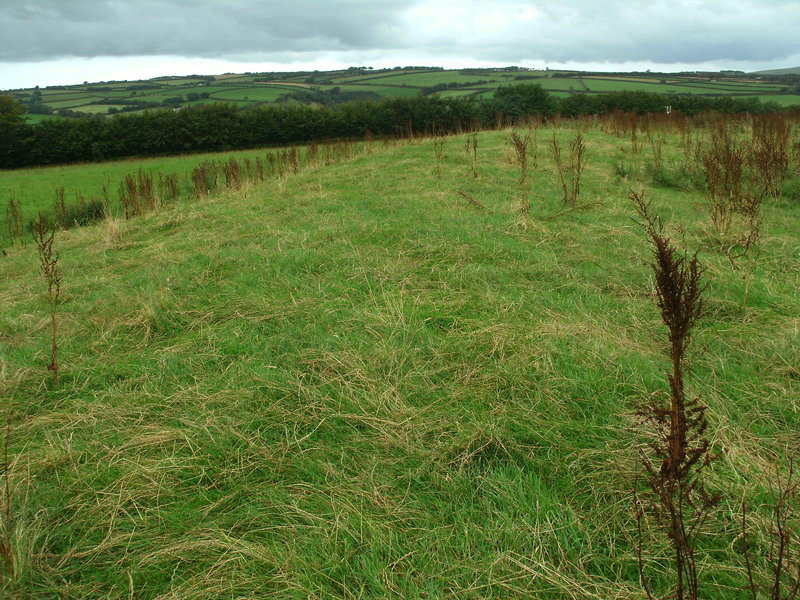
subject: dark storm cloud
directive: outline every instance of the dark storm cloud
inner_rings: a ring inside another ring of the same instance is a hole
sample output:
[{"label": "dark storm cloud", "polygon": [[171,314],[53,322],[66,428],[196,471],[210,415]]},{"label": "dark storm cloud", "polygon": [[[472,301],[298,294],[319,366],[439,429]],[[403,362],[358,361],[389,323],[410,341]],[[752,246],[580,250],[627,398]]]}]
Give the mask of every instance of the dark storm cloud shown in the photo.
[{"label": "dark storm cloud", "polygon": [[258,0],[15,0],[0,12],[0,62],[43,60],[69,56],[77,57],[166,55],[261,60],[267,57],[290,62],[294,53],[350,57],[363,53],[373,57],[415,55],[430,56],[432,61],[454,57],[490,61],[606,62],[647,61],[658,63],[694,63],[706,61],[774,61],[798,53],[797,32],[800,28],[800,0],[602,0],[345,0],[277,2]]},{"label": "dark storm cloud", "polygon": [[409,4],[400,0],[374,2],[359,0],[343,0],[324,2],[295,1],[279,3],[249,0],[23,0],[3,9],[0,19],[0,61],[42,60],[65,56],[88,57],[98,56],[163,55],[214,57],[256,52],[315,51],[332,51],[388,47],[386,41],[398,24],[399,12]]}]

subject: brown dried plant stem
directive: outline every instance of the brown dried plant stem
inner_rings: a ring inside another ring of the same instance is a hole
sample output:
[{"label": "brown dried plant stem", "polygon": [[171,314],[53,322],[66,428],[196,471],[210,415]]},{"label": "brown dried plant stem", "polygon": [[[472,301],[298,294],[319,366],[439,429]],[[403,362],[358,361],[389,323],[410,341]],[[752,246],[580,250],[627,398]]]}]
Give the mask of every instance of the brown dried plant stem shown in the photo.
[{"label": "brown dried plant stem", "polygon": [[47,283],[51,322],[51,362],[47,369],[53,372],[54,385],[58,385],[59,375],[57,331],[58,327],[57,316],[57,306],[61,290],[61,277],[58,266],[59,255],[54,249],[55,228],[49,224],[46,218],[40,213],[38,217],[32,224],[32,233],[38,250],[42,274]]},{"label": "brown dried plant stem", "polygon": [[570,195],[568,191],[565,175],[566,166],[562,160],[561,147],[556,135],[554,134],[550,142],[550,149],[559,177],[562,189],[563,196],[563,200],[566,204]]},{"label": "brown dried plant stem", "polygon": [[[659,310],[669,333],[671,370],[668,376],[670,393],[667,406],[657,399],[643,405],[638,411],[642,424],[652,430],[656,437],[649,446],[650,454],[642,453],[642,461],[651,495],[643,501],[636,492],[637,518],[640,524],[645,512],[650,513],[669,540],[674,553],[675,587],[674,597],[678,600],[697,600],[699,587],[695,550],[698,530],[719,501],[719,496],[706,493],[701,478],[702,471],[713,459],[705,433],[707,428],[706,409],[697,399],[687,400],[684,388],[685,357],[692,329],[703,312],[703,287],[700,282],[701,272],[696,256],[689,260],[678,253],[664,232],[662,221],[649,215],[649,207],[640,194],[632,192],[631,196],[654,253],[653,269]],[[643,566],[640,560],[640,572],[647,597],[653,600]]]},{"label": "brown dried plant stem", "polygon": [[8,233],[10,245],[13,245],[15,238],[24,242],[23,231],[23,222],[21,205],[19,200],[12,194],[9,200],[6,212],[6,228]]},{"label": "brown dried plant stem", "polygon": [[[580,194],[580,179],[586,164],[585,145],[582,134],[578,132],[570,144],[570,156],[569,163],[565,163],[562,157],[561,146],[555,134],[551,140],[550,145],[551,154],[553,158],[562,188],[563,202],[569,205],[575,205]],[[569,172],[569,181],[566,177]]]},{"label": "brown dried plant stem", "polygon": [[530,134],[520,136],[516,131],[512,131],[509,137],[509,142],[513,149],[515,159],[520,169],[520,177],[518,184],[520,191],[520,212],[525,216],[528,212],[530,207],[529,196],[528,167],[527,157]]},{"label": "brown dried plant stem", "polygon": [[569,204],[575,205],[580,194],[580,181],[582,173],[586,163],[585,149],[586,147],[582,135],[577,133],[570,146],[571,151],[570,160],[571,184]]}]

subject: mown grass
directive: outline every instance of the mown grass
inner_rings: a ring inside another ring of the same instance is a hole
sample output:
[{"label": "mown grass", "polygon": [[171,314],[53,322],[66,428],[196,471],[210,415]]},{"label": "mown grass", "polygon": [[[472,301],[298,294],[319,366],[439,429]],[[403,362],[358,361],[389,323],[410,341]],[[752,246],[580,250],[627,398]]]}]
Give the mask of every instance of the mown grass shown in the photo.
[{"label": "mown grass", "polygon": [[[648,186],[647,153],[631,154],[628,142],[593,129],[585,132],[588,159],[580,199],[600,204],[544,221],[565,209],[545,143],[554,133],[566,145],[574,130],[540,129],[537,168],[531,170],[531,218],[518,217],[517,169],[511,160],[505,132],[479,133],[479,177],[474,180],[461,137],[447,138],[441,178],[433,177],[433,141],[378,147],[343,164],[302,169],[301,173],[197,202],[179,202],[143,218],[64,231],[57,238],[63,276],[59,388],[47,384],[46,302],[32,248],[13,247],[0,261],[0,381],[5,409],[12,407],[11,477],[24,573],[3,588],[13,598],[639,598],[631,490],[641,442],[632,417],[638,402],[665,387],[666,344],[650,282],[648,249],[627,200],[628,188]],[[680,240],[706,267],[708,314],[695,332],[689,390],[710,404],[711,436],[721,454],[710,485],[731,499],[704,536],[703,579],[710,598],[740,599],[745,565],[734,544],[740,498],[765,491],[764,479],[783,443],[797,432],[800,391],[799,204],[784,198],[769,203],[747,303],[741,273],[717,250],[697,191],[651,187],[647,193]],[[648,537],[649,561],[657,571],[669,568],[664,542]],[[681,160],[676,137],[667,138],[665,165]],[[469,192],[484,208],[465,203],[458,191]],[[618,176],[620,160],[629,167],[627,180]]]}]

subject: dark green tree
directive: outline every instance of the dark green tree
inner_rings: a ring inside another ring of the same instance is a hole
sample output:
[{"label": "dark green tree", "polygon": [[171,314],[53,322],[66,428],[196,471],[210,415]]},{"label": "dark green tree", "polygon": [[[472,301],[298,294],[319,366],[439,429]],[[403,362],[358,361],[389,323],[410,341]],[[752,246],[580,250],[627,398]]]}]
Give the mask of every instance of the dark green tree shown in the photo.
[{"label": "dark green tree", "polygon": [[23,154],[22,149],[22,144],[25,137],[25,131],[26,127],[24,118],[25,110],[23,105],[9,95],[0,95],[0,168],[14,166]]},{"label": "dark green tree", "polygon": [[499,113],[509,117],[519,118],[530,115],[549,115],[555,113],[557,106],[557,102],[540,84],[532,83],[526,83],[509,86],[500,87],[496,90],[492,103],[488,106],[495,114]]}]

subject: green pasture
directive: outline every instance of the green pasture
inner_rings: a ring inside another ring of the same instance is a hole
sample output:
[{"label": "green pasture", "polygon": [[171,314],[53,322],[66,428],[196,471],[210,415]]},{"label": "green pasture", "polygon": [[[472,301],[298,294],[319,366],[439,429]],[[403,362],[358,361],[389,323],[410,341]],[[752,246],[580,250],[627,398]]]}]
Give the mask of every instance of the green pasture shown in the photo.
[{"label": "green pasture", "polygon": [[191,78],[180,78],[176,79],[166,78],[155,78],[155,79],[139,82],[136,83],[152,83],[167,86],[185,86],[196,85],[207,82],[203,79]]},{"label": "green pasture", "polygon": [[[463,75],[457,72],[447,71],[437,71],[425,73],[412,73],[389,76],[374,80],[383,84],[400,85],[406,85],[420,87],[427,87],[444,83],[459,83],[459,84],[476,82],[481,80],[490,81],[500,81],[501,77],[484,75]],[[362,79],[365,83],[369,81],[368,79]]]},{"label": "green pasture", "polygon": [[46,105],[56,110],[58,109],[65,108],[71,109],[80,106],[86,105],[93,101],[100,101],[104,99],[102,96],[87,95],[83,97],[77,97],[73,99],[53,102],[45,102]]},{"label": "green pasture", "polygon": [[77,107],[73,110],[87,114],[107,114],[109,108],[119,108],[119,105],[107,104],[100,104],[96,105],[86,105]]},{"label": "green pasture", "polygon": [[765,95],[755,96],[764,102],[774,102],[783,106],[795,106],[800,105],[800,94],[788,95],[770,94],[772,95]]},{"label": "green pasture", "polygon": [[276,100],[282,96],[291,93],[291,89],[262,86],[253,88],[231,89],[219,92],[212,92],[212,98],[218,100],[229,100],[253,102],[259,101],[264,102],[271,102]]},{"label": "green pasture", "polygon": [[[446,83],[472,83],[483,80],[488,82],[475,85],[482,89],[494,89],[502,85],[512,85],[520,83],[537,83],[558,97],[563,97],[566,93],[586,91],[605,93],[620,91],[641,91],[671,94],[697,94],[719,96],[730,94],[762,97],[770,92],[780,92],[784,86],[777,84],[723,79],[716,81],[690,76],[667,75],[663,77],[646,75],[602,76],[581,76],[570,71],[570,77],[564,77],[565,72],[512,72],[488,71],[465,74],[456,70],[445,71],[403,70],[382,73],[337,71],[317,73],[314,77],[333,80],[333,84],[318,86],[326,90],[336,86],[352,91],[370,91],[389,97],[414,97],[419,88]],[[74,109],[95,101],[113,106],[117,100],[132,98],[160,103],[173,96],[207,92],[222,101],[235,101],[245,106],[255,102],[275,102],[285,92],[272,90],[254,81],[259,75],[238,74],[230,76],[221,76],[210,82],[196,78],[159,78],[147,81],[81,85],[55,90],[41,89],[44,103],[56,110],[61,108]],[[132,91],[123,89],[129,85],[152,83],[158,85],[157,89]],[[286,82],[304,82],[308,75],[284,74]],[[783,105],[795,104],[790,95],[780,93],[780,98],[775,101]],[[34,90],[21,90],[14,94],[25,102]],[[448,91],[443,96],[457,96],[468,95],[472,92]],[[113,91],[101,92],[88,90],[92,87],[111,87]],[[518,75],[536,77],[533,79],[515,79]],[[287,93],[294,91],[291,86],[286,86]],[[480,91],[479,96],[486,97],[486,93]],[[90,108],[83,112],[97,110]]]},{"label": "green pasture", "polygon": [[[566,206],[548,147],[554,137],[566,149],[579,132],[566,123],[538,129],[528,148],[531,211],[520,215],[520,175],[505,131],[478,133],[477,179],[463,147],[467,137],[447,137],[438,164],[434,140],[371,145],[350,159],[305,166],[299,173],[196,200],[183,199],[142,217],[112,220],[56,233],[62,293],[58,307],[60,383],[51,383],[48,302],[34,244],[8,246],[0,260],[0,387],[6,426],[8,492],[13,499],[15,574],[0,573],[0,589],[7,598],[194,600],[217,598],[640,600],[637,544],[657,598],[670,595],[671,550],[652,522],[637,536],[632,490],[652,436],[637,417],[637,408],[667,391],[668,341],[653,288],[652,253],[627,197],[631,189],[643,190],[678,248],[697,255],[704,272],[706,312],[693,331],[686,392],[708,406],[708,437],[718,457],[703,479],[724,500],[698,534],[702,598],[739,600],[748,575],[739,540],[742,500],[749,503],[754,577],[767,577],[773,473],[800,426],[799,333],[800,295],[800,203],[791,192],[765,202],[758,252],[733,262],[711,226],[704,192],[686,181],[679,135],[664,132],[663,167],[674,184],[654,183],[652,153],[582,124],[587,159],[577,206]],[[140,167],[169,173],[186,169],[200,156],[0,173],[0,186],[22,197],[38,179],[57,184],[67,177],[88,197],[92,186]]]},{"label": "green pasture", "polygon": [[[464,88],[449,90],[445,90],[437,93],[436,95],[442,97],[447,98],[472,96],[476,96],[484,94],[486,90],[482,87],[480,88]],[[494,90],[490,90],[489,96],[493,95]]]},{"label": "green pasture", "polygon": [[[347,72],[341,72],[330,77],[336,82],[379,81],[382,79],[393,78],[399,76],[432,73],[441,73],[441,71],[400,70],[381,73],[375,73],[368,71],[356,74],[350,74]],[[451,71],[444,71],[447,73],[454,73]]]},{"label": "green pasture", "polygon": [[44,122],[42,121],[64,118],[56,115],[38,114],[26,114],[25,117],[26,122],[34,124]]},{"label": "green pasture", "polygon": [[361,85],[349,84],[320,85],[316,87],[322,90],[329,90],[338,87],[341,91],[358,92],[372,92],[383,96],[390,97],[408,98],[418,96],[420,92],[419,88],[411,87],[398,87],[386,85],[374,84],[365,84]]},{"label": "green pasture", "polygon": [[[119,185],[127,175],[136,174],[140,169],[158,179],[158,175],[178,175],[182,189],[187,192],[191,186],[191,170],[204,161],[219,161],[234,157],[241,160],[247,159],[254,160],[258,157],[264,158],[268,150],[256,149],[221,153],[208,153],[155,158],[144,158],[75,165],[13,170],[0,170],[0,207],[4,213],[8,200],[12,194],[20,201],[26,222],[40,211],[51,211],[54,202],[56,189],[63,186],[67,203],[77,202],[79,196],[87,199],[103,199],[106,189],[112,202],[117,201]],[[3,230],[0,239],[6,236]]]}]

